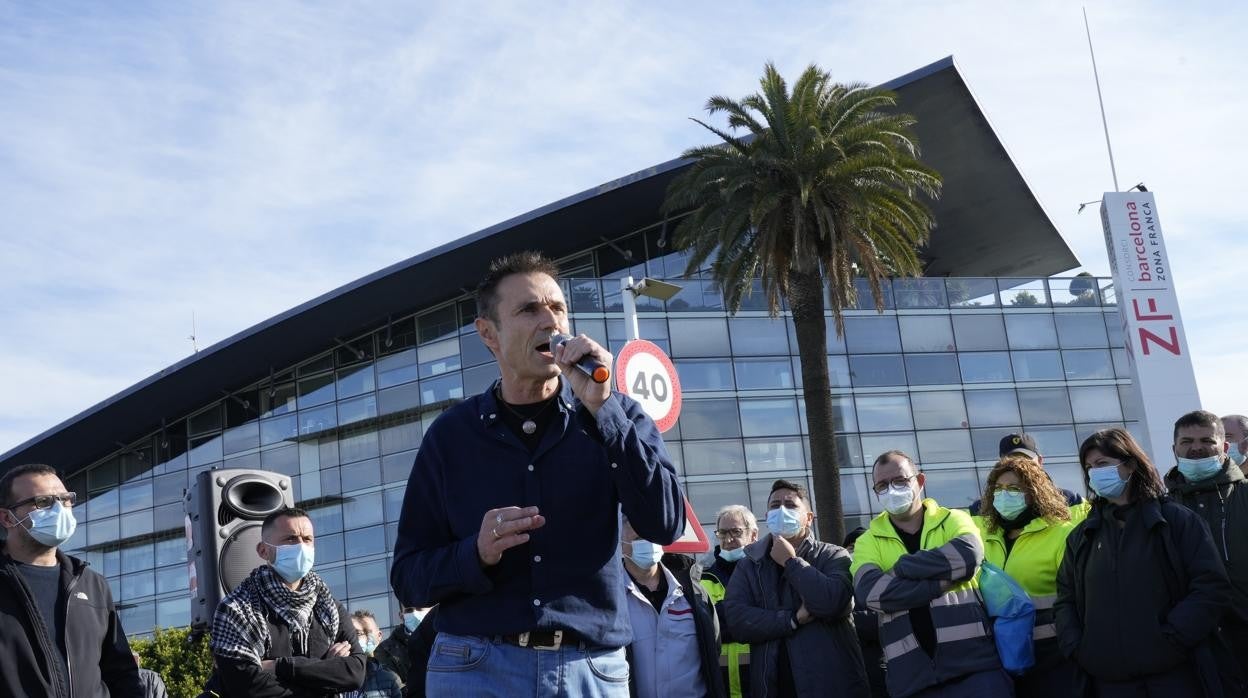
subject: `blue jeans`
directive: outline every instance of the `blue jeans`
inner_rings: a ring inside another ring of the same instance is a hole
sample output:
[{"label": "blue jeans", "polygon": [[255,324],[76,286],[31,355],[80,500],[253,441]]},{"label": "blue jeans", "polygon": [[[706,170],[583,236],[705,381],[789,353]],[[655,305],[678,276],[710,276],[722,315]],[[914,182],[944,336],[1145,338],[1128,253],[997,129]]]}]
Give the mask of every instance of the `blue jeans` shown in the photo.
[{"label": "blue jeans", "polygon": [[519,696],[565,696],[571,698],[629,698],[629,672],[623,648],[612,649],[565,645],[553,651],[519,647],[491,637],[454,635],[439,633],[432,647],[426,677],[426,691],[429,698],[473,696],[512,698]]}]

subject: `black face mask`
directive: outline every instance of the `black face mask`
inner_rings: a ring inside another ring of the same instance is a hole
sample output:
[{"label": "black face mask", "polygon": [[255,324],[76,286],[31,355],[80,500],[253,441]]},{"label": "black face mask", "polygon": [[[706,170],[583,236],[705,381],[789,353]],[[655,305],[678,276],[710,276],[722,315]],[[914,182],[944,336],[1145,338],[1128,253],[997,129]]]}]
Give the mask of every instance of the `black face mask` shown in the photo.
[{"label": "black face mask", "polygon": [[1037,517],[1037,515],[1033,508],[1029,506],[1013,520],[1009,520],[1004,517],[1000,517],[1000,523],[1003,529],[1007,531],[1011,531],[1023,528]]}]

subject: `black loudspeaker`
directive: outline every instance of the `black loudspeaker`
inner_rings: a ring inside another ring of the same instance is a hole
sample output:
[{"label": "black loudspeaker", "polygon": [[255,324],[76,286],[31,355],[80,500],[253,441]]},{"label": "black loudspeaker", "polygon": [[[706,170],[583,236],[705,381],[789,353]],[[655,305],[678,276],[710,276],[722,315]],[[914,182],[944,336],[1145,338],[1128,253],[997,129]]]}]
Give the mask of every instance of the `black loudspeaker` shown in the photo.
[{"label": "black loudspeaker", "polygon": [[290,477],[261,470],[224,469],[200,472],[185,497],[186,529],[190,582],[192,630],[209,630],[220,599],[245,579],[262,561],[255,550],[261,539],[261,523],[269,514],[294,505]]}]

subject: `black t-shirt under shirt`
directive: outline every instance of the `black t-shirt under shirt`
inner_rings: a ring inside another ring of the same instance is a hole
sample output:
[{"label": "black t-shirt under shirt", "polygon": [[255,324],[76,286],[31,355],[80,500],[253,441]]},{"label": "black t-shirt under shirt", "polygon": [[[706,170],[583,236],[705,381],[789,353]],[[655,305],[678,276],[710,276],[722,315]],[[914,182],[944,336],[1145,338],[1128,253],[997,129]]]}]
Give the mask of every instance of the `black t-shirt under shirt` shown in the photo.
[{"label": "black t-shirt under shirt", "polygon": [[60,579],[61,569],[60,565],[44,566],[17,563],[17,567],[23,577],[47,629],[53,646],[57,648],[63,671],[69,671],[65,662],[65,600]]},{"label": "black t-shirt under shirt", "polygon": [[[910,609],[908,613],[913,631],[920,646],[929,656],[934,656],[936,645],[936,634],[930,608],[927,604]],[[917,553],[921,548],[922,528],[914,533],[909,533],[894,525],[894,527],[909,554]]]},{"label": "black t-shirt under shirt", "polygon": [[[557,394],[546,400],[535,403],[515,405],[503,401],[500,394],[496,392],[495,396],[499,403],[502,420],[508,427],[522,442],[531,454],[536,451],[547,429],[559,411],[551,404],[560,398]],[[537,427],[533,434],[526,434],[523,429],[523,423],[531,418]]]}]

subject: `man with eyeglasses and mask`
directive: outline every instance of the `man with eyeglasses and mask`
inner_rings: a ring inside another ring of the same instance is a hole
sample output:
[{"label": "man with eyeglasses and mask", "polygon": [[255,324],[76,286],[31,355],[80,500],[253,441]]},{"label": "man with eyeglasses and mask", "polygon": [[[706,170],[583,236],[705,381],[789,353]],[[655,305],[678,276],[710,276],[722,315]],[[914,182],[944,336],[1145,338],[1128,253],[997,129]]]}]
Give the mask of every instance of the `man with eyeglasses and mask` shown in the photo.
[{"label": "man with eyeglasses and mask", "polygon": [[28,464],[15,467],[0,477],[0,521],[6,532],[0,563],[0,696],[78,698],[143,695],[138,670],[105,579],[80,560],[58,550],[77,530],[72,510],[77,495],[67,490],[53,467],[41,464]]},{"label": "man with eyeglasses and mask", "polygon": [[880,640],[887,667],[886,685],[890,696],[1010,696],[1014,685],[1001,666],[986,614],[978,597],[976,575],[984,556],[984,546],[971,516],[964,511],[942,507],[935,500],[921,497],[927,478],[906,453],[895,450],[882,453],[873,463],[873,488],[883,512],[873,519],[867,531],[856,542],[852,568],[857,602],[880,614]]},{"label": "man with eyeglasses and mask", "polygon": [[728,584],[723,614],[734,639],[751,645],[750,694],[755,697],[834,696],[865,698],[870,694],[867,677],[852,621],[853,589],[850,577],[850,558],[844,548],[815,539],[813,530],[814,512],[810,509],[808,492],[802,484],[779,479],[773,483],[768,501],[767,535],[748,546]]},{"label": "man with eyeglasses and mask", "polygon": [[208,693],[223,698],[329,697],[361,689],[366,673],[366,655],[356,642],[354,630],[345,608],[334,599],[326,584],[312,569],[315,557],[315,541],[312,522],[305,510],[287,507],[271,514],[263,520],[257,554],[265,562],[220,601],[212,622],[211,645],[215,669],[207,684]]},{"label": "man with eyeglasses and mask", "polygon": [[714,560],[711,566],[703,570],[700,582],[710,596],[720,620],[722,651],[720,659],[721,679],[726,687],[730,698],[747,698],[751,695],[749,691],[749,645],[732,639],[723,616],[723,602],[727,586],[738,563],[745,555],[745,546],[758,541],[758,526],[754,515],[747,507],[737,504],[724,506],[717,514],[715,534],[719,542],[714,548]]}]

